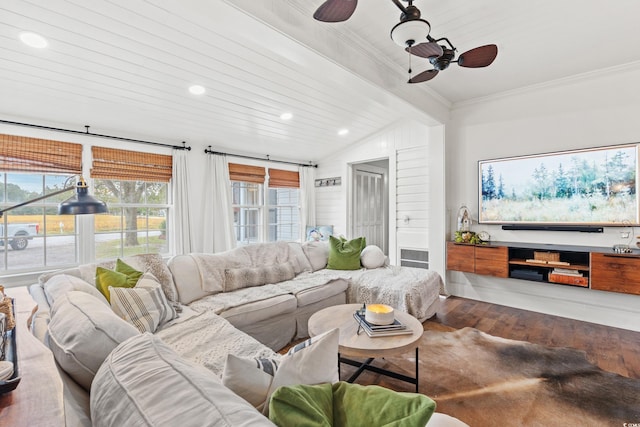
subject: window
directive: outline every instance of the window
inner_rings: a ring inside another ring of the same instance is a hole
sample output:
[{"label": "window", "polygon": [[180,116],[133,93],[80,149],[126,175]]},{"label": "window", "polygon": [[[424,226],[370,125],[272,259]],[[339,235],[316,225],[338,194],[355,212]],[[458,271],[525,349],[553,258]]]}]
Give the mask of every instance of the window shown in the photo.
[{"label": "window", "polygon": [[299,174],[298,172],[275,169],[269,169],[269,181],[268,204],[269,213],[268,236],[268,241],[277,241],[281,240],[290,241],[295,241],[300,239],[300,219],[299,196]]},{"label": "window", "polygon": [[296,241],[300,239],[299,212],[299,181],[298,172],[269,169],[267,174],[265,168],[261,167],[229,163],[229,171],[232,188],[232,201],[234,213],[234,227],[238,246],[258,242],[284,240],[289,241]]},{"label": "window", "polygon": [[167,228],[169,209],[169,182],[172,171],[172,156],[97,147],[93,147],[93,161],[91,173],[95,196],[109,204],[109,214],[95,216],[95,241],[96,259],[111,258],[144,253],[168,253]]},{"label": "window", "polygon": [[[25,271],[77,263],[77,252],[78,238],[75,217],[57,214],[57,204],[72,195],[72,189],[64,193],[5,212],[0,220],[0,270]],[[78,144],[9,135],[0,135],[0,209],[5,209],[45,195],[75,184],[74,177],[81,174],[82,145]]]}]

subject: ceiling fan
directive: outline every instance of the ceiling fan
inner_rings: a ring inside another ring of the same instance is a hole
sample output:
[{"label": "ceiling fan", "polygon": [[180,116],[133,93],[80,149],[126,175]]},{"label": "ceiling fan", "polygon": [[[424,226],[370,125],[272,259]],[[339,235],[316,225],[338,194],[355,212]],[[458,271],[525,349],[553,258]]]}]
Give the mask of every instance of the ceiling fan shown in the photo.
[{"label": "ceiling fan", "polygon": [[[410,78],[407,83],[419,83],[433,79],[439,72],[448,68],[451,63],[456,63],[460,66],[468,68],[479,68],[489,66],[496,58],[499,48],[494,44],[485,45],[467,51],[456,58],[456,49],[446,37],[436,39],[430,36],[430,26],[429,22],[421,18],[421,13],[418,8],[413,5],[413,0],[401,0],[409,4],[405,6],[398,0],[391,0],[401,11],[400,22],[391,29],[391,38],[397,44],[403,47],[410,54],[409,59],[413,55],[428,59],[434,68],[420,73]],[[314,18],[319,21],[332,23],[347,21],[356,10],[357,0],[327,0],[314,12]],[[413,72],[409,66],[409,75]]]}]

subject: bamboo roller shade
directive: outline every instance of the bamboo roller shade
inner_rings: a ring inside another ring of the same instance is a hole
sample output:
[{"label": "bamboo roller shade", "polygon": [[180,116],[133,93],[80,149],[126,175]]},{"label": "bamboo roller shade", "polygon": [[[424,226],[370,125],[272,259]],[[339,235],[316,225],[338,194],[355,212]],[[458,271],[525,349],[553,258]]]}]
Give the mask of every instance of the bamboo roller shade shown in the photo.
[{"label": "bamboo roller shade", "polygon": [[[232,163],[228,163],[230,180],[255,183],[260,184],[264,184],[266,172],[266,169],[263,167]],[[290,171],[268,168],[269,178],[269,187],[288,188],[299,188],[299,173],[296,171]]]},{"label": "bamboo roller shade", "polygon": [[80,175],[82,171],[82,144],[11,135],[0,134],[0,170],[9,171],[43,172]]},{"label": "bamboo roller shade", "polygon": [[99,147],[93,146],[92,151],[93,161],[91,171],[91,178],[112,179],[133,180],[155,182],[169,182],[172,176],[172,155],[165,155]]},{"label": "bamboo roller shade", "polygon": [[296,171],[291,171],[275,169],[269,168],[269,187],[288,188],[299,188],[299,173]]}]

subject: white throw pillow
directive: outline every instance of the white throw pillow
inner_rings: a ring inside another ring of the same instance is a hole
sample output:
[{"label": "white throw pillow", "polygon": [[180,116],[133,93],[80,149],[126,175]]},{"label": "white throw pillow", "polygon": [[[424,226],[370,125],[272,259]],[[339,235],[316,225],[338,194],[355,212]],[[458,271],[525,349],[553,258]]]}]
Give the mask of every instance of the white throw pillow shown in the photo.
[{"label": "white throw pillow", "polygon": [[182,427],[227,426],[251,427],[258,426],[273,426],[273,424],[245,401],[226,388],[213,373],[182,358],[158,337],[146,333],[134,337],[121,344],[109,355],[96,375],[90,394],[90,405],[92,425],[96,427],[145,426],[178,426]]},{"label": "white throw pillow", "polygon": [[368,269],[372,269],[379,268],[385,265],[386,257],[382,249],[375,245],[368,245],[362,250],[361,255],[361,262],[362,266]]},{"label": "white throw pillow", "polygon": [[72,275],[64,274],[60,274],[52,277],[44,283],[44,289],[47,300],[52,306],[58,298],[70,291],[81,291],[94,296],[106,305],[108,305],[108,303],[104,297],[96,287],[80,278]]},{"label": "white throw pillow", "polygon": [[49,345],[56,360],[63,370],[88,391],[94,376],[109,353],[122,342],[131,337],[140,334],[135,328],[117,316],[108,305],[103,304],[99,299],[87,293],[80,291],[70,291],[57,299],[51,309],[51,320],[48,327],[49,333]]},{"label": "white throw pillow", "polygon": [[165,296],[161,285],[151,273],[145,273],[138,281],[134,288],[114,287],[109,286],[111,307],[115,313],[123,319],[137,328],[141,333],[148,332],[153,333],[160,327],[176,317],[176,311],[168,301]]},{"label": "white throw pillow", "polygon": [[291,348],[288,353],[279,360],[265,359],[243,359],[232,355],[228,355],[222,379],[223,384],[264,413],[268,410],[269,396],[281,385],[333,383],[338,381],[338,347],[339,329],[334,329],[311,338]]}]

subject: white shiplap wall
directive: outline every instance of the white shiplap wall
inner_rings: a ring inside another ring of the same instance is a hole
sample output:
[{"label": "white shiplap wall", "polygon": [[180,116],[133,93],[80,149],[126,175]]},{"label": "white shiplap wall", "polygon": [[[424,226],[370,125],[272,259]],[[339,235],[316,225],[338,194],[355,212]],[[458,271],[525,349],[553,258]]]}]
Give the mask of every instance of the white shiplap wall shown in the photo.
[{"label": "white shiplap wall", "polygon": [[[389,222],[390,226],[389,247],[389,256],[393,264],[398,264],[400,248],[428,250],[436,254],[430,254],[430,268],[444,274],[444,255],[442,250],[444,243],[444,182],[442,166],[444,162],[444,135],[440,127],[433,128],[416,122],[407,122],[383,131],[336,155],[319,162],[316,178],[342,177],[342,186],[316,188],[316,217],[319,225],[334,225],[334,234],[348,236],[350,211],[348,202],[350,191],[350,164],[389,158]],[[405,215],[409,217],[408,223],[403,222]]]}]

